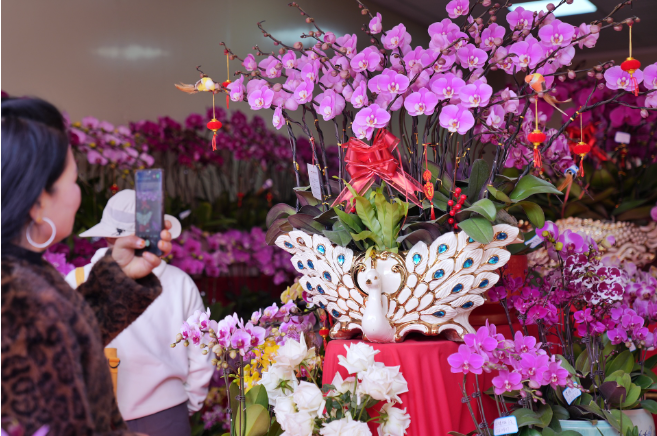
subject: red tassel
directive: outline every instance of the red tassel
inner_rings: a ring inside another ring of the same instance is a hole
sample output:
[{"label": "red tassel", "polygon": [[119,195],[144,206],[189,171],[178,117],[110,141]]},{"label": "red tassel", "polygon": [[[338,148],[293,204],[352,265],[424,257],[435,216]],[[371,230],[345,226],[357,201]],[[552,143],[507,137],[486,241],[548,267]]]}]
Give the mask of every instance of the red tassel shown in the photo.
[{"label": "red tassel", "polygon": [[634,95],[638,97],[639,93],[639,85],[637,79],[632,74],[631,80],[634,90]]},{"label": "red tassel", "polygon": [[213,135],[212,140],[212,145],[213,151],[216,151],[216,131]]},{"label": "red tassel", "polygon": [[579,169],[578,174],[580,177],[584,177],[584,171],[583,156],[580,161],[580,165]]},{"label": "red tassel", "polygon": [[226,95],[226,104],[228,110],[229,108],[229,102],[230,100],[229,95]]},{"label": "red tassel", "polygon": [[534,146],[533,155],[534,163],[534,167],[539,168],[543,167],[542,166],[542,159],[540,153],[537,146]]},{"label": "red tassel", "polygon": [[435,215],[434,206],[433,208],[433,203],[432,203],[430,219],[433,220],[437,219],[436,218]]}]

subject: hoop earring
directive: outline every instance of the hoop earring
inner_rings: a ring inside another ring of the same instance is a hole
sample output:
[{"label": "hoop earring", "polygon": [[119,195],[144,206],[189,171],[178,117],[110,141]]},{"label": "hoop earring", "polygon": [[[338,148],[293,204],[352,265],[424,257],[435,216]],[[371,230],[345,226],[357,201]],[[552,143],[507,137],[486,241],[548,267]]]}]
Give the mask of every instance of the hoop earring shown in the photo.
[{"label": "hoop earring", "polygon": [[35,243],[32,239],[30,235],[30,230],[35,222],[33,220],[28,226],[26,232],[26,236],[28,243],[29,243],[36,248],[44,248],[50,245],[54,241],[56,234],[56,227],[54,223],[51,219],[44,217],[43,220],[49,224],[52,230],[52,234],[46,242],[42,244]]}]

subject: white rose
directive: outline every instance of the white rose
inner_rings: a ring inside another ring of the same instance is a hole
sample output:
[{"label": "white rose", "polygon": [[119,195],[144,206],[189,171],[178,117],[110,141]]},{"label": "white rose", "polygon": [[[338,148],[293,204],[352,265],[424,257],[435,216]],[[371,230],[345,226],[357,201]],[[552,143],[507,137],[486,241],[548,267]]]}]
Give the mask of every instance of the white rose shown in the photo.
[{"label": "white rose", "polygon": [[280,425],[283,430],[287,429],[286,428],[287,417],[292,414],[296,413],[295,403],[294,403],[292,395],[285,396],[280,396],[276,398],[274,409],[275,416],[277,421]]},{"label": "white rose", "polygon": [[293,414],[287,415],[286,420],[286,430],[284,434],[291,436],[311,436],[313,432],[314,423],[314,419],[309,413],[305,412],[298,412]]},{"label": "white rose", "polygon": [[378,429],[378,436],[403,436],[410,425],[410,416],[406,413],[406,409],[401,409],[394,407],[392,403],[387,403],[380,409],[380,415],[382,418],[382,422]]},{"label": "white rose", "polygon": [[331,384],[336,387],[335,391],[332,391],[332,395],[343,394],[347,392],[353,392],[355,385],[355,377],[348,377],[343,380],[339,372],[335,375]]},{"label": "white rose", "polygon": [[314,348],[308,351],[304,338],[303,333],[298,342],[292,339],[287,339],[284,345],[277,350],[275,360],[277,364],[288,366],[293,369],[297,369],[300,363],[308,358],[309,355],[314,357]]},{"label": "white rose", "polygon": [[370,346],[360,341],[359,343],[351,344],[348,348],[346,344],[345,347],[347,353],[346,357],[342,356],[338,356],[339,364],[347,369],[350,374],[358,373],[365,370],[374,364],[374,356],[381,351],[375,350]]},{"label": "white rose", "polygon": [[291,394],[298,384],[298,382],[293,369],[288,366],[276,363],[270,366],[267,371],[262,372],[262,378],[259,383],[265,387],[269,398],[270,405],[275,405],[277,397],[285,396]]},{"label": "white rose", "polygon": [[351,415],[347,415],[347,417],[339,420],[333,421],[323,426],[319,432],[321,436],[371,436],[371,433],[366,423],[358,421],[353,421]]},{"label": "white rose", "polygon": [[313,383],[302,381],[300,381],[294,392],[293,397],[299,411],[307,412],[314,416],[314,415],[321,416],[323,412],[326,401],[325,401],[321,390]]},{"label": "white rose", "polygon": [[407,381],[399,371],[399,366],[393,367],[385,367],[382,363],[378,362],[359,374],[360,382],[358,386],[358,398],[360,403],[361,396],[368,395],[377,400],[393,401],[402,402],[398,395],[408,391]]}]

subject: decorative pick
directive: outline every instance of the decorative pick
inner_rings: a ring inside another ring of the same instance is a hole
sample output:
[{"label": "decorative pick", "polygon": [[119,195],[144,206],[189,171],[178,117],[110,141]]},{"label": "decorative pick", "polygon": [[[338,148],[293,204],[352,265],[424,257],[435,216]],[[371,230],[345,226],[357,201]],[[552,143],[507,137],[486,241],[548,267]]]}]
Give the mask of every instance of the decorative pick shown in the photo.
[{"label": "decorative pick", "polygon": [[534,167],[538,168],[542,168],[542,160],[538,146],[542,144],[546,140],[546,136],[543,132],[539,130],[538,121],[538,94],[535,98],[535,130],[527,135],[527,139],[534,145],[533,152]]},{"label": "decorative pick", "polygon": [[629,73],[632,83],[634,96],[638,96],[639,90],[639,85],[637,80],[634,76],[635,71],[639,69],[641,65],[640,61],[632,57],[632,24],[628,24],[629,28],[629,56],[621,65],[621,69]]}]

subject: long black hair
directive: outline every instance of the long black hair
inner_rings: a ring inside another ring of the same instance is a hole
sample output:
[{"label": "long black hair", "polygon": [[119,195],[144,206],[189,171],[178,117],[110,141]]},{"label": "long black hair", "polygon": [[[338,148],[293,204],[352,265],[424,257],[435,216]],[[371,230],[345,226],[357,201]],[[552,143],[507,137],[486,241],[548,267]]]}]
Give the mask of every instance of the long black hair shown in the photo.
[{"label": "long black hair", "polygon": [[3,98],[1,105],[2,124],[1,129],[1,154],[2,168],[1,182],[2,206],[1,229],[2,245],[15,241],[24,227],[30,220],[29,212],[43,191],[50,192],[55,182],[62,174],[65,168],[69,143],[64,118],[55,106],[43,100],[35,98]]}]

